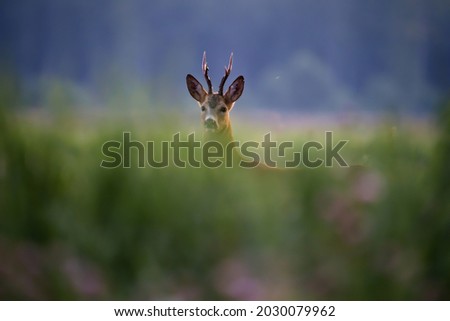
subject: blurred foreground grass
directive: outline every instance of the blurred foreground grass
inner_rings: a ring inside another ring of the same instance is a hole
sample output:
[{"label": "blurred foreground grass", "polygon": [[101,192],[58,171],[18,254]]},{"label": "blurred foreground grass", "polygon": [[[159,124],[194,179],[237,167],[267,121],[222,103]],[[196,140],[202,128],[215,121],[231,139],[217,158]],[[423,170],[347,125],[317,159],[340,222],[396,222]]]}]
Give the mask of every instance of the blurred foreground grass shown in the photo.
[{"label": "blurred foreground grass", "polygon": [[[17,114],[0,110],[0,299],[325,299],[392,300],[450,299],[450,258],[448,247],[450,236],[449,204],[450,160],[450,117],[448,108],[443,112],[439,133],[412,123],[396,125],[389,121],[360,127],[342,126],[335,131],[338,137],[350,140],[345,150],[350,163],[364,165],[350,168],[323,168],[294,171],[269,171],[234,169],[122,168],[108,170],[100,167],[102,143],[112,139],[121,140],[122,131],[130,131],[136,140],[159,140],[170,137],[177,130],[177,124],[157,120],[148,125],[146,117],[129,117],[120,120],[99,115],[45,117],[41,115]],[[327,128],[309,131],[293,128],[295,142],[321,136]]]}]

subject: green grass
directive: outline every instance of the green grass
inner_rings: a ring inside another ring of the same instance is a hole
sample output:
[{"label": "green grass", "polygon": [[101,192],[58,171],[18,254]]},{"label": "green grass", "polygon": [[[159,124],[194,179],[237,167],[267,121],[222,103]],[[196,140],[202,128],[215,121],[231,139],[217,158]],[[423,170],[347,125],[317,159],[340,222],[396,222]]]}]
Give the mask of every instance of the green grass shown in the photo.
[{"label": "green grass", "polygon": [[[110,139],[121,139],[122,131],[130,131],[135,140],[164,140],[184,126],[170,115],[157,115],[63,114],[56,116],[37,114],[15,114],[4,111],[0,113],[0,288],[0,299],[297,299],[341,300],[350,299],[393,300],[450,299],[448,242],[449,228],[449,165],[450,158],[448,114],[437,132],[431,124],[421,125],[412,121],[395,123],[388,120],[363,126],[337,125],[333,128],[337,138],[348,139],[344,154],[350,164],[362,166],[276,171],[233,169],[152,168],[106,169],[100,167],[102,143]],[[277,136],[290,138],[298,144],[312,138],[322,142],[327,125],[313,129],[290,128]],[[236,132],[244,139],[253,133],[270,131],[252,124],[243,131],[238,122]]]}]

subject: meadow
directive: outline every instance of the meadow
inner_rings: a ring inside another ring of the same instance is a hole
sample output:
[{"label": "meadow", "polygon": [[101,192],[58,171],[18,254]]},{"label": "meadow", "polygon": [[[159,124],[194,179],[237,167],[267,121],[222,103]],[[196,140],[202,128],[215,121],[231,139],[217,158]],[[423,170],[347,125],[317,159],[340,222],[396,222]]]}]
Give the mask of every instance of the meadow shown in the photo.
[{"label": "meadow", "polygon": [[371,121],[348,118],[340,122],[331,117],[309,122],[275,126],[256,120],[252,122],[234,120],[235,139],[254,139],[271,130],[279,140],[288,139],[300,144],[310,140],[323,141],[325,131],[332,130],[337,138],[349,140],[342,153],[350,166],[278,171],[234,168],[137,168],[100,168],[102,144],[109,140],[122,140],[122,132],[130,132],[135,140],[169,140],[175,132],[189,133],[194,124],[168,113],[102,111],[60,112],[37,110],[14,112],[2,105],[0,111],[0,299],[46,299],[50,300],[77,299],[145,300],[149,299],[318,300],[409,300],[450,299],[449,212],[450,113],[448,104],[442,108],[439,116],[428,119],[383,116]]}]

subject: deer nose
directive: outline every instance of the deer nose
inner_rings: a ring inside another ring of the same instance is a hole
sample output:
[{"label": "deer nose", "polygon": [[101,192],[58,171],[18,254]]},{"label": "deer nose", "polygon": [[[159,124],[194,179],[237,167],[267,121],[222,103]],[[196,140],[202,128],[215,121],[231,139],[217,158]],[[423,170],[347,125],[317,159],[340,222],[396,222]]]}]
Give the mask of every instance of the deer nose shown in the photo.
[{"label": "deer nose", "polygon": [[204,126],[209,129],[217,129],[217,124],[215,120],[211,118],[209,118],[205,120]]}]

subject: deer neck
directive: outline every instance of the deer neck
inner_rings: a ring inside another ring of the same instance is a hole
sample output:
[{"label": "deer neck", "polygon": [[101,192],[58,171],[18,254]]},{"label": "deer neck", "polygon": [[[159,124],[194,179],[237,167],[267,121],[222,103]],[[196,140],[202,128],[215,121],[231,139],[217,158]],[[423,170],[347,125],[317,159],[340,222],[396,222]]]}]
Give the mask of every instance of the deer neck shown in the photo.
[{"label": "deer neck", "polygon": [[242,158],[240,153],[236,147],[240,145],[234,140],[231,127],[229,126],[223,130],[219,132],[211,132],[205,131],[203,137],[203,143],[212,142],[218,142],[223,148],[224,166],[226,167],[230,166],[234,167],[238,166],[240,161]]},{"label": "deer neck", "polygon": [[203,137],[204,142],[212,141],[216,141],[220,143],[224,146],[225,146],[234,140],[232,132],[231,126],[227,126],[222,130],[218,132],[214,132],[206,131],[204,132]]}]

